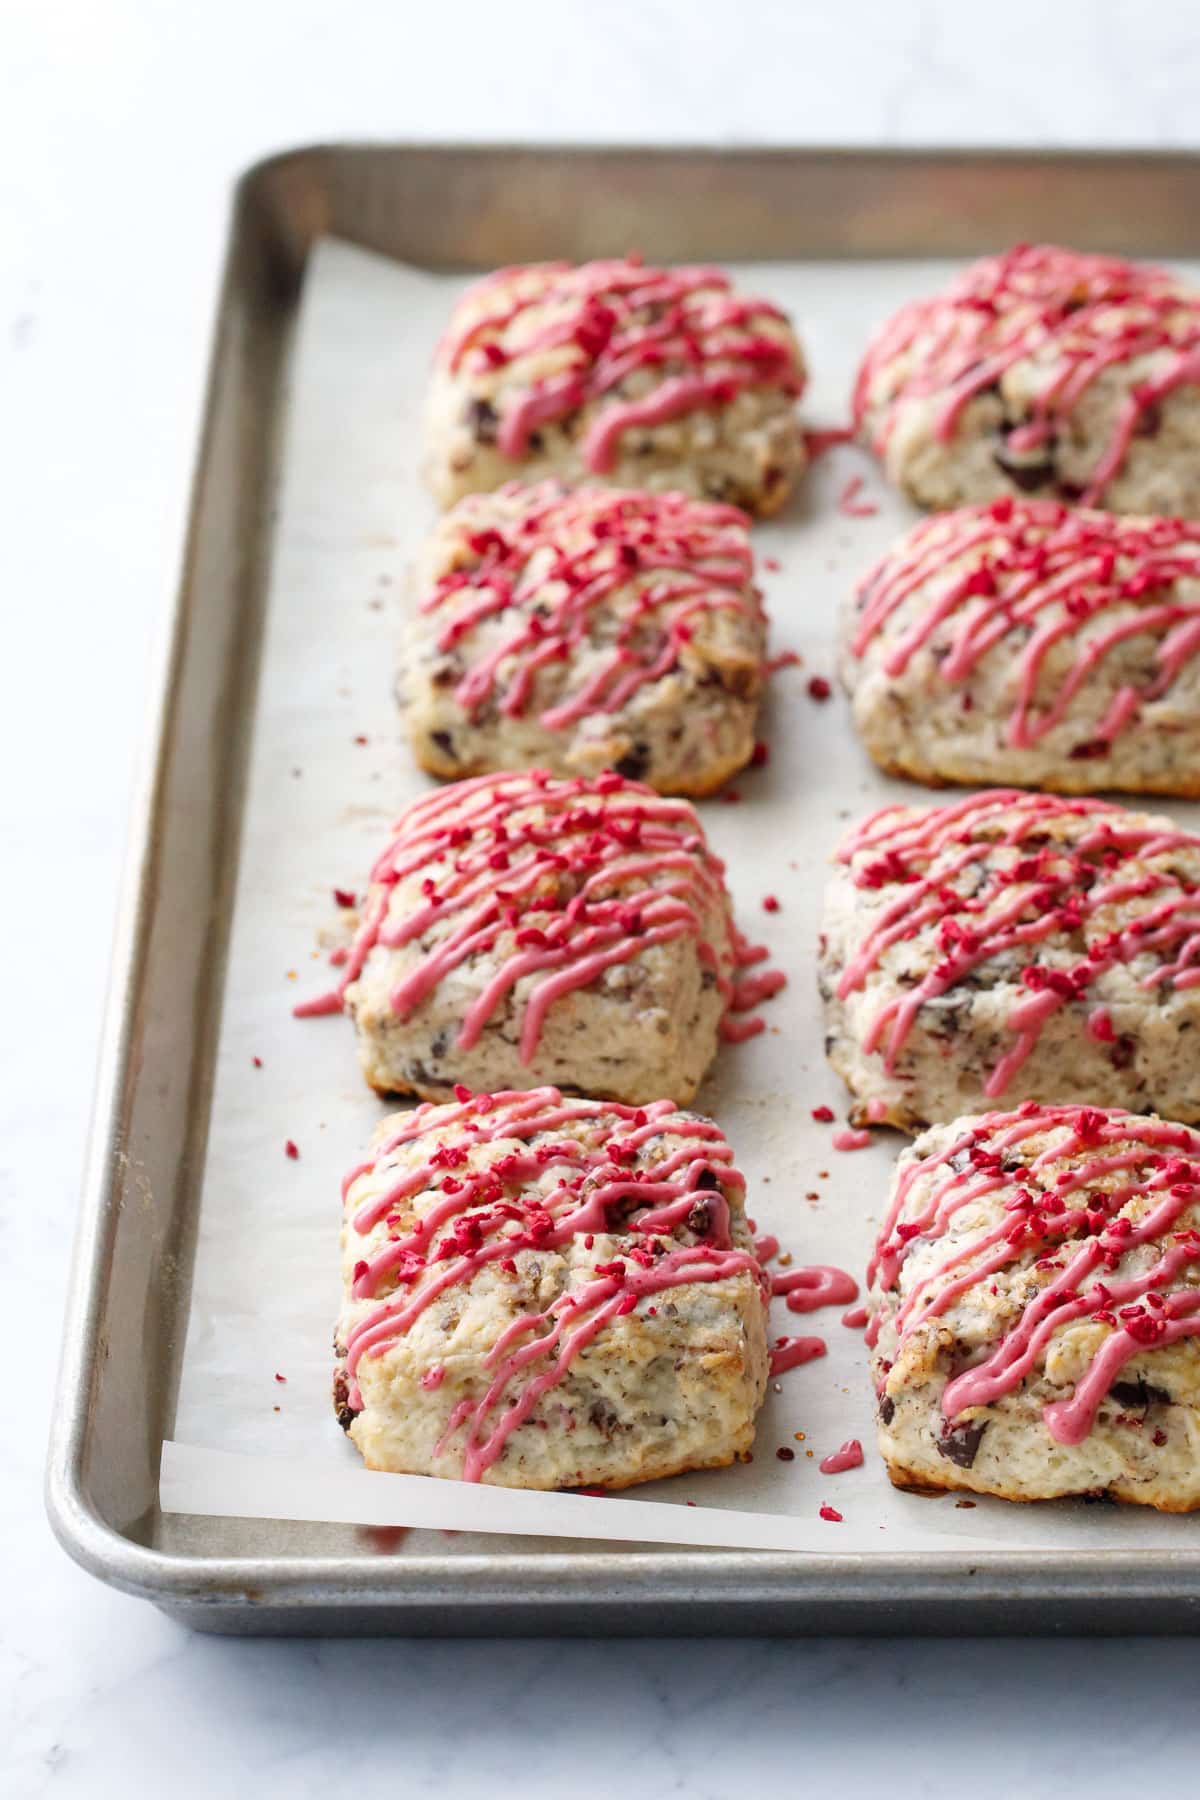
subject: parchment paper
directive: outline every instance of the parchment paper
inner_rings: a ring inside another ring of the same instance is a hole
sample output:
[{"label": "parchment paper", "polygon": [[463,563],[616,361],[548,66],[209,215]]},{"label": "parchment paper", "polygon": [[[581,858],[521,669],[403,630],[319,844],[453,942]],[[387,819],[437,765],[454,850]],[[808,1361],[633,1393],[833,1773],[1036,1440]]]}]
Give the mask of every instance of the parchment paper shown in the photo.
[{"label": "parchment paper", "polygon": [[[428,276],[330,240],[319,247],[309,269],[295,348],[264,657],[186,1349],[174,1436],[164,1455],[161,1496],[164,1511],[828,1552],[1194,1546],[1196,1522],[1076,1503],[1021,1507],[982,1499],[972,1508],[893,1492],[875,1453],[862,1333],[840,1325],[841,1307],[798,1318],[776,1301],[772,1335],[815,1332],[828,1340],[829,1356],[781,1376],[761,1415],[753,1464],[646,1486],[633,1498],[536,1495],[364,1471],[330,1411],[331,1331],[338,1308],[339,1184],[385,1109],[362,1084],[346,1020],[293,1020],[291,1006],[333,979],[318,938],[336,922],[333,888],[360,891],[390,821],[428,782],[413,767],[391,693],[407,560],[436,515],[419,476],[420,418],[431,351],[460,282]],[[842,594],[913,515],[856,447],[841,446],[817,462],[783,519],[756,528],[757,553],[782,565],[761,573],[773,622],[772,648],[798,650],[804,665],[777,673],[762,726],[771,760],[734,783],[742,803],[705,802],[704,824],[727,865],[740,922],[789,974],[789,986],[765,1008],[768,1032],[724,1051],[698,1102],[725,1128],[748,1179],[748,1211],[802,1261],[837,1263],[861,1277],[900,1136],[880,1131],[868,1150],[839,1154],[810,1110],[824,1101],[843,1119],[847,1097],[825,1065],[813,961],[827,856],[848,820],[893,798],[934,798],[876,773],[853,735],[840,695],[821,705],[806,693],[811,674],[833,675],[833,626]],[[814,372],[803,413],[809,426],[843,424],[854,365],[872,325],[903,300],[946,281],[946,264],[856,264],[745,268],[738,277],[793,312]],[[828,1478],[817,1462],[852,1435],[864,1442],[866,1467]],[[867,519],[841,516],[835,497],[854,473],[879,511]],[[1200,807],[1176,807],[1176,817],[1197,829]],[[843,1513],[841,1525],[819,1518],[822,1503]]]}]

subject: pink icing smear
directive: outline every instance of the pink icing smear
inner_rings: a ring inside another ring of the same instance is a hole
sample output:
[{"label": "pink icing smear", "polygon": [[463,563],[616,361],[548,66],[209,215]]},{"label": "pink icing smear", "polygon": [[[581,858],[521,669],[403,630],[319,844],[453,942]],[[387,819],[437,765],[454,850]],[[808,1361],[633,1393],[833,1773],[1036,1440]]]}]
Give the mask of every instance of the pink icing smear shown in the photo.
[{"label": "pink icing smear", "polygon": [[855,441],[857,433],[854,424],[842,428],[822,429],[806,429],[803,435],[806,453],[811,462],[824,455],[832,448]]},{"label": "pink icing smear", "polygon": [[872,1141],[870,1132],[864,1129],[840,1129],[832,1135],[831,1141],[834,1149],[841,1152],[852,1152],[868,1147]]},{"label": "pink icing smear", "polygon": [[[491,1379],[483,1391],[463,1396],[447,1412],[434,1456],[444,1455],[461,1432],[463,1478],[477,1482],[502,1454],[509,1438],[605,1328],[639,1307],[651,1319],[657,1298],[680,1287],[750,1276],[766,1310],[765,1279],[754,1253],[733,1243],[729,1197],[742,1195],[745,1185],[719,1127],[660,1100],[644,1108],[567,1097],[545,1086],[528,1092],[462,1096],[454,1105],[422,1105],[400,1119],[371,1164],[358,1166],[347,1179],[348,1228],[366,1237],[386,1217],[389,1233],[353,1269],[351,1298],[364,1304],[346,1335],[346,1366],[351,1410],[363,1406],[357,1378],[364,1359],[383,1355],[402,1341],[439,1297],[467,1287],[483,1270],[502,1280],[521,1274],[516,1258],[524,1252],[592,1251],[591,1262],[553,1302],[513,1317],[483,1359]],[[354,1191],[364,1175],[382,1170],[388,1175],[383,1192],[353,1209]],[[437,1363],[420,1380],[427,1392],[440,1388],[446,1369]],[[401,1210],[419,1195],[428,1203],[423,1213]],[[615,1231],[622,1241],[616,1254],[610,1246]]]},{"label": "pink icing smear", "polygon": [[[1139,726],[1142,707],[1168,699],[1200,650],[1200,601],[1191,585],[1200,582],[1200,527],[1176,518],[1133,519],[1063,507],[1052,501],[1004,501],[927,519],[866,577],[860,588],[852,654],[862,659],[883,628],[899,615],[909,621],[882,664],[888,677],[897,678],[922,653],[935,681],[961,690],[966,705],[971,683],[992,650],[1008,641],[1019,645],[1014,698],[1004,735],[1010,748],[1031,750],[1066,723],[1081,691],[1132,638],[1155,640],[1146,676],[1138,687],[1122,687],[1092,737],[1070,748],[1073,759],[1090,762],[1108,756],[1116,740]],[[1058,667],[1064,646],[1074,658],[1064,678]]]},{"label": "pink icing smear", "polygon": [[[1062,1445],[1079,1444],[1091,1433],[1101,1403],[1127,1362],[1200,1332],[1200,1231],[1193,1222],[1200,1214],[1200,1134],[1186,1127],[1113,1110],[1027,1104],[1014,1113],[984,1114],[941,1152],[904,1165],[875,1249],[869,1278],[883,1288],[896,1359],[916,1329],[946,1312],[956,1299],[1006,1269],[1025,1267],[1041,1278],[1030,1283],[1020,1315],[982,1359],[948,1381],[941,1402],[948,1430],[965,1412],[990,1406],[1042,1371],[1052,1338],[1079,1319],[1104,1329],[1071,1394],[1043,1408],[1049,1436]],[[899,1300],[896,1282],[916,1243],[945,1243],[945,1252]],[[1008,1192],[1001,1223],[962,1230],[957,1217],[986,1195]],[[909,1203],[919,1177],[928,1194],[919,1210]]]},{"label": "pink icing smear", "polygon": [[[939,953],[928,973],[903,995],[886,1001],[870,1019],[862,1044],[892,1074],[921,1008],[964,984],[979,985],[977,971],[999,960],[998,983],[1021,988],[1008,1007],[1009,1042],[987,1074],[984,1091],[992,1099],[1002,1095],[1033,1051],[1046,1021],[1065,1007],[1087,1009],[1080,1031],[1103,1042],[1108,1013],[1095,1011],[1108,971],[1131,966],[1144,992],[1183,990],[1200,983],[1200,890],[1179,852],[1200,853],[1200,839],[1105,802],[997,789],[944,806],[917,811],[892,806],[872,816],[848,838],[839,852],[857,889],[879,895],[869,927],[847,958],[836,989],[841,1000],[862,989],[895,945],[933,936]],[[1137,916],[1112,929],[1112,907],[1137,901]]]},{"label": "pink icing smear", "polygon": [[816,1336],[780,1337],[770,1353],[769,1374],[776,1376],[828,1354],[826,1340]]},{"label": "pink icing smear", "polygon": [[862,475],[856,475],[847,480],[837,496],[837,509],[844,517],[857,518],[871,517],[879,512],[878,505],[863,497],[864,481]]},{"label": "pink icing smear", "polygon": [[[676,672],[690,645],[725,614],[745,619],[752,640],[765,626],[745,516],[734,507],[693,501],[684,496],[601,489],[568,490],[552,481],[522,491],[510,484],[500,495],[523,497],[520,511],[507,516],[497,511],[495,496],[474,496],[460,503],[455,515],[462,527],[447,568],[421,603],[421,610],[445,620],[436,643],[443,656],[459,651],[468,665],[454,689],[454,698],[470,718],[489,705],[508,717],[522,716],[537,707],[537,673],[565,669],[583,646],[595,651],[595,615],[620,595],[624,609],[607,660],[540,709],[539,722],[549,730],[566,730],[592,714],[618,712],[643,688]],[[485,654],[470,647],[487,630],[498,637]]]},{"label": "pink icing smear", "polygon": [[[767,954],[741,937],[732,919],[722,863],[710,850],[694,807],[611,773],[590,780],[557,780],[537,770],[524,774],[480,776],[425,795],[406,810],[373,869],[362,919],[339,983],[331,992],[294,1009],[301,1016],[340,1010],[373,952],[413,950],[398,966],[389,1002],[397,1018],[406,1019],[465,965],[495,954],[497,970],[466,1010],[455,1045],[465,1051],[477,1044],[487,1024],[516,991],[521,1062],[533,1063],[547,1012],[562,996],[586,986],[655,945],[690,936],[729,1013],[743,1011],[785,984],[781,972],[745,977],[738,973]],[[738,1034],[763,1028],[757,1020]]]},{"label": "pink icing smear", "polygon": [[849,1439],[836,1451],[831,1453],[819,1462],[818,1466],[821,1473],[832,1474],[844,1472],[862,1466],[864,1459],[861,1442],[856,1439]]},{"label": "pink icing smear", "polygon": [[[560,262],[500,270],[475,287],[459,305],[437,356],[444,369],[497,377],[489,404],[500,413],[496,441],[503,455],[517,460],[528,452],[534,432],[588,407],[593,409],[581,445],[584,465],[603,475],[613,467],[625,431],[649,429],[699,409],[725,408],[746,390],[768,387],[798,398],[804,387],[804,371],[784,314],[769,302],[735,296],[723,271],[703,265],[656,270],[630,257],[576,265]],[[541,373],[533,359],[553,350],[553,373]]]},{"label": "pink icing smear", "polygon": [[1092,505],[1124,465],[1138,429],[1154,418],[1153,408],[1179,385],[1200,383],[1200,297],[1187,293],[1165,269],[1110,256],[1087,255],[1054,246],[1019,245],[1002,255],[987,257],[970,266],[944,294],[903,307],[873,338],[858,373],[852,410],[859,433],[869,432],[876,452],[883,455],[909,404],[941,399],[934,432],[943,443],[954,439],[964,407],[977,395],[994,388],[1014,365],[1023,362],[1038,384],[1030,417],[1007,441],[1013,452],[1028,451],[1051,440],[1108,369],[1135,362],[1146,371],[1129,391],[1079,500]]},{"label": "pink icing smear", "polygon": [[771,1291],[774,1296],[786,1296],[786,1305],[791,1312],[804,1313],[826,1306],[844,1304],[857,1298],[859,1291],[858,1283],[846,1271],[831,1265],[810,1265],[778,1272],[771,1277]]}]

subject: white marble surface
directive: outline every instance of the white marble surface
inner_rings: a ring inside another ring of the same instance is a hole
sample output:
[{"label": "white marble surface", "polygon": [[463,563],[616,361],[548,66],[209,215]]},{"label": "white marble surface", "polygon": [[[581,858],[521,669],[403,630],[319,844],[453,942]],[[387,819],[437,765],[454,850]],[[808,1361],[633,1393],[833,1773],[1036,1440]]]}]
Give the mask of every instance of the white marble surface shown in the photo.
[{"label": "white marble surface", "polygon": [[115,1796],[169,1781],[174,1796],[327,1794],[353,1770],[355,1793],[560,1793],[599,1783],[630,1795],[728,1795],[754,1781],[873,1795],[890,1782],[909,1795],[1127,1795],[1156,1777],[1189,1783],[1195,1734],[1191,1654],[1168,1644],[980,1644],[393,1645],[241,1643],[195,1638],[77,1572],[52,1544],[40,1511],[43,1432],[148,658],[174,579],[229,179],[255,156],[295,141],[345,136],[1195,145],[1200,46],[1191,0],[1066,0],[984,7],[904,0],[766,0],[734,10],[710,0],[511,0],[507,6],[410,0],[6,0],[0,14],[0,554],[8,652],[0,661],[5,1026],[0,1047],[0,1305],[9,1352],[0,1465],[0,1796]]}]

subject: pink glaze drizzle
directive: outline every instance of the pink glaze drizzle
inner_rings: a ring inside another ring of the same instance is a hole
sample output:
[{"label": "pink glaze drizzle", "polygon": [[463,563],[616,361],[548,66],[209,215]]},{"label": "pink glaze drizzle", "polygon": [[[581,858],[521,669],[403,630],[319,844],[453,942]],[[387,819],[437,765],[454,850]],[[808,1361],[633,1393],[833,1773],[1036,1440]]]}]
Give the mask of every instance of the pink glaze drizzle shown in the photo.
[{"label": "pink glaze drizzle", "polygon": [[840,1129],[833,1134],[831,1142],[834,1149],[841,1152],[852,1152],[868,1147],[872,1141],[870,1132],[864,1129]]},{"label": "pink glaze drizzle", "polygon": [[[510,718],[530,710],[539,669],[569,661],[590,638],[595,610],[624,594],[624,611],[607,662],[538,715],[547,730],[565,729],[591,713],[619,711],[641,687],[670,676],[714,615],[723,612],[746,617],[755,633],[764,622],[744,513],[733,507],[693,501],[682,495],[599,489],[567,490],[551,481],[526,490],[521,513],[496,522],[491,495],[461,503],[463,538],[452,563],[420,607],[445,618],[436,646],[448,654],[482,625],[501,619],[510,629],[485,657],[476,657],[454,689],[455,699],[469,716],[493,702]],[[471,508],[483,506],[488,521],[472,532]]]},{"label": "pink glaze drizzle", "polygon": [[[1078,1444],[1090,1433],[1101,1402],[1124,1365],[1145,1351],[1200,1333],[1200,1288],[1192,1271],[1200,1259],[1200,1231],[1185,1222],[1200,1205],[1200,1134],[1186,1127],[1112,1110],[1027,1103],[1016,1112],[981,1115],[937,1155],[906,1160],[876,1244],[868,1279],[878,1283],[896,1340],[894,1360],[915,1329],[1004,1268],[1021,1264],[1051,1275],[1028,1296],[1018,1319],[985,1358],[949,1380],[941,1404],[949,1424],[968,1409],[987,1406],[1014,1390],[1040,1365],[1050,1338],[1078,1318],[1105,1327],[1103,1338],[1070,1397],[1046,1406],[1043,1416],[1049,1433],[1060,1444]],[[947,1237],[946,1254],[896,1303],[896,1279],[915,1242],[935,1242]],[[1008,1191],[1003,1222],[971,1232],[951,1229],[956,1215],[985,1195]],[[921,1212],[906,1207],[917,1178],[932,1178]],[[873,1319],[867,1343],[878,1342],[883,1309]],[[1029,1156],[1024,1146],[1049,1135],[1050,1142]],[[1115,1274],[1131,1251],[1134,1273]],[[1125,1209],[1141,1201],[1137,1218]]]},{"label": "pink glaze drizzle", "polygon": [[[880,1054],[891,1073],[921,1006],[948,992],[993,958],[1022,954],[1024,996],[1010,1008],[1007,1025],[1015,1037],[989,1073],[984,1092],[999,1098],[1032,1051],[1047,1019],[1064,1006],[1087,1004],[1094,984],[1111,968],[1142,958],[1140,986],[1150,992],[1166,982],[1181,990],[1200,983],[1200,893],[1172,856],[1177,850],[1200,851],[1200,837],[1151,825],[1107,802],[997,789],[923,812],[890,806],[866,819],[838,851],[858,888],[893,895],[880,909],[840,975],[837,993],[844,999],[861,988],[894,944],[934,932],[941,957],[911,990],[878,1009],[864,1037],[864,1050]],[[1038,961],[1038,946],[1079,933],[1087,939],[1086,949],[1069,967]],[[1137,899],[1140,914],[1118,930],[1101,929],[1105,908]],[[1046,828],[1066,826],[1068,835],[1055,838]]]},{"label": "pink glaze drizzle", "polygon": [[[1127,640],[1147,634],[1156,640],[1153,671],[1143,685],[1121,689],[1093,738],[1072,748],[1072,756],[1092,758],[1106,753],[1117,736],[1137,725],[1141,706],[1163,698],[1200,649],[1200,600],[1177,590],[1180,582],[1200,582],[1200,528],[1176,518],[1133,519],[1063,507],[1053,501],[1004,501],[927,519],[866,577],[859,590],[852,654],[861,658],[884,626],[916,597],[911,620],[882,662],[890,678],[902,675],[914,656],[936,643],[938,653],[930,661],[938,679],[969,694],[969,684],[989,651],[1008,640],[1021,646],[1017,664],[1017,689],[1005,736],[1011,748],[1030,749],[1066,720],[1081,688]],[[1047,675],[1047,657],[1065,642],[1074,648],[1074,661],[1066,677]],[[937,596],[922,591],[937,579]]]},{"label": "pink glaze drizzle", "polygon": [[[448,1414],[435,1454],[441,1455],[464,1426],[463,1477],[476,1482],[500,1456],[509,1437],[605,1326],[675,1287],[751,1275],[766,1307],[766,1279],[752,1251],[734,1245],[728,1196],[743,1194],[745,1185],[719,1127],[660,1100],[640,1110],[613,1102],[568,1098],[552,1087],[466,1097],[454,1104],[418,1106],[380,1147],[373,1163],[352,1169],[343,1188],[349,1202],[358,1180],[407,1146],[429,1147],[385,1192],[349,1213],[349,1228],[365,1235],[387,1216],[389,1239],[354,1267],[352,1299],[373,1302],[348,1331],[346,1363],[351,1408],[362,1408],[357,1373],[365,1356],[377,1356],[401,1341],[434,1300],[465,1285],[490,1264],[515,1275],[521,1251],[549,1252],[599,1234],[622,1236],[619,1254],[597,1248],[593,1270],[543,1310],[521,1314],[506,1327],[483,1360],[492,1377],[483,1393],[463,1397]],[[415,1195],[438,1196],[421,1217],[396,1210]],[[428,1390],[439,1386],[445,1370],[438,1364],[420,1382]],[[500,1157],[478,1158],[475,1152],[501,1140],[506,1147]],[[551,1169],[558,1175],[553,1187],[530,1185]],[[642,1153],[653,1143],[659,1151],[667,1149],[655,1163]],[[609,1223],[613,1208],[622,1209],[620,1225]]]},{"label": "pink glaze drizzle", "polygon": [[830,1305],[843,1304],[858,1298],[859,1284],[844,1270],[828,1265],[809,1265],[776,1273],[771,1278],[771,1291],[774,1296],[786,1296],[786,1305],[791,1312],[806,1313]]},{"label": "pink glaze drizzle", "polygon": [[[635,256],[574,266],[561,262],[495,272],[466,295],[439,350],[439,360],[450,372],[504,370],[513,381],[493,398],[499,410],[498,448],[514,460],[526,454],[533,432],[589,406],[597,406],[581,443],[584,465],[597,475],[607,473],[615,463],[621,434],[634,427],[651,428],[698,409],[728,406],[743,390],[768,386],[799,397],[805,377],[790,336],[775,336],[763,327],[786,325],[785,314],[766,301],[736,297],[725,274],[714,267],[645,268]],[[650,371],[656,376],[648,391],[630,397],[623,389],[628,378]],[[523,296],[497,291],[519,274],[540,277]],[[554,350],[556,366],[550,374],[533,373],[526,359]],[[530,334],[527,319],[532,308],[555,315],[551,322]],[[496,305],[485,305],[495,291]]]},{"label": "pink glaze drizzle", "polygon": [[818,1466],[821,1473],[832,1474],[844,1472],[862,1466],[864,1460],[861,1442],[856,1439],[849,1439],[836,1451],[831,1453],[819,1462]]},{"label": "pink glaze drizzle", "polygon": [[945,293],[904,306],[874,337],[859,370],[852,411],[859,432],[878,408],[871,442],[883,455],[907,401],[945,395],[934,429],[941,442],[953,439],[962,411],[977,394],[993,387],[1014,364],[1029,360],[1041,380],[1029,420],[1009,437],[1013,451],[1029,451],[1050,440],[1107,368],[1149,357],[1153,367],[1126,396],[1111,435],[1079,499],[1092,505],[1122,467],[1143,416],[1177,386],[1200,382],[1200,298],[1181,291],[1174,277],[1162,269],[1109,256],[1086,255],[1053,246],[1019,245],[1002,255],[987,257],[970,266]]},{"label": "pink glaze drizzle", "polygon": [[827,1345],[824,1339],[816,1336],[782,1337],[777,1340],[770,1354],[769,1372],[771,1376],[776,1376],[827,1354]]},{"label": "pink glaze drizzle", "polygon": [[865,1305],[859,1305],[848,1310],[842,1315],[841,1322],[843,1326],[853,1329],[860,1329],[866,1326],[868,1321],[868,1311]]},{"label": "pink glaze drizzle", "polygon": [[843,428],[823,429],[807,429],[803,434],[805,448],[808,459],[813,461],[824,455],[831,449],[846,443],[853,442],[857,435],[856,427],[851,425]]},{"label": "pink glaze drizzle", "polygon": [[[333,991],[295,1007],[298,1017],[337,1011],[376,946],[393,950],[416,942],[422,951],[391,991],[392,1010],[405,1019],[463,962],[499,949],[497,972],[466,1012],[456,1045],[469,1050],[518,982],[529,981],[521,1011],[520,1058],[526,1065],[534,1060],[546,1012],[560,996],[593,983],[611,966],[629,961],[651,946],[690,934],[729,1012],[742,1012],[785,984],[782,972],[736,980],[737,970],[758,963],[768,952],[745,941],[732,921],[721,861],[709,850],[695,808],[611,773],[585,780],[557,780],[540,771],[465,780],[423,796],[407,810],[370,874],[370,889],[347,965]],[[421,884],[404,908],[389,908],[393,890],[421,875]],[[705,935],[705,914],[717,914],[724,927],[715,942]]]},{"label": "pink glaze drizzle", "polygon": [[844,517],[857,518],[870,517],[876,515],[879,509],[876,503],[861,497],[864,486],[864,479],[860,474],[849,478],[837,495],[837,509]]}]

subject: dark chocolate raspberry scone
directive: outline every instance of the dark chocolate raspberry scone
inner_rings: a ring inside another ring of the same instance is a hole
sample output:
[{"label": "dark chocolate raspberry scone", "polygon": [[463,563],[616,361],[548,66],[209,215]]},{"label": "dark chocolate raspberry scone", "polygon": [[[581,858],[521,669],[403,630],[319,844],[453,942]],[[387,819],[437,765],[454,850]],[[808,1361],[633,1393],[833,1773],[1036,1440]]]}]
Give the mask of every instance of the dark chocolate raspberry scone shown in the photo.
[{"label": "dark chocolate raspberry scone", "polygon": [[967,1116],[933,1128],[903,1153],[871,1269],[869,1342],[878,1397],[879,1443],[892,1480],[900,1487],[959,1489],[1019,1500],[1098,1494],[1178,1513],[1200,1508],[1200,1135],[1186,1127],[1117,1110],[1026,1105],[1015,1112]]}]

